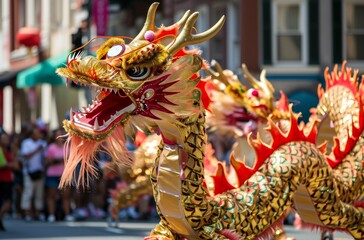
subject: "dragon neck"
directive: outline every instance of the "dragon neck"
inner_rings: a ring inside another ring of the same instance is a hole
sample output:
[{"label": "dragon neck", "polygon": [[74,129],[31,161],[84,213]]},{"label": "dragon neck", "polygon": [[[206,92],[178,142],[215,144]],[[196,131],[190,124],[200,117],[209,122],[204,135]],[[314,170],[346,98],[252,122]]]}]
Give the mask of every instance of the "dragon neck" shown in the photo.
[{"label": "dragon neck", "polygon": [[[321,100],[317,108],[317,115],[322,118],[328,116],[333,123],[336,134],[339,139],[347,139],[348,135],[352,133],[353,129],[353,125],[357,127],[359,126],[359,116],[358,118],[359,110],[359,104],[355,97],[349,89],[345,87],[338,85],[339,86],[332,87],[327,93]],[[345,144],[343,140],[341,144]]]},{"label": "dragon neck", "polygon": [[198,239],[194,229],[199,229],[204,221],[192,218],[192,212],[199,211],[206,211],[207,201],[207,192],[203,184],[204,178],[204,164],[203,162],[206,139],[205,126],[205,117],[203,112],[196,118],[188,118],[180,120],[180,126],[185,126],[180,128],[181,133],[180,137],[184,140],[182,145],[178,144],[173,145],[174,140],[168,139],[162,132],[163,138],[163,142],[160,147],[161,151],[156,160],[153,172],[151,176],[155,199],[158,204],[158,211],[162,220],[169,223],[172,230],[185,236],[189,236],[189,239]]}]

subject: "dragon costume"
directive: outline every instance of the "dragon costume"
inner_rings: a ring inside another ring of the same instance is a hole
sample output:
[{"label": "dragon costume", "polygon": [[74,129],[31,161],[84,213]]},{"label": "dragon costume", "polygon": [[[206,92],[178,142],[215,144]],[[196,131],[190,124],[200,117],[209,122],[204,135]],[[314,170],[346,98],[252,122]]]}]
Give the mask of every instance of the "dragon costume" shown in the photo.
[{"label": "dragon costume", "polygon": [[[154,15],[158,4],[151,4],[144,28],[129,44],[123,38],[111,38],[103,44],[97,52],[96,57],[89,56],[71,55],[68,60],[67,67],[58,69],[57,73],[79,84],[86,85],[100,89],[96,101],[82,112],[72,113],[70,120],[65,121],[64,126],[69,134],[68,145],[70,152],[61,181],[61,186],[72,184],[72,178],[78,184],[88,184],[88,174],[96,174],[93,165],[96,150],[100,147],[104,147],[118,164],[127,164],[129,160],[126,151],[124,134],[133,135],[136,128],[145,132],[153,131],[159,133],[162,138],[151,176],[153,191],[161,221],[146,239],[253,239],[260,236],[276,222],[293,202],[298,190],[303,188],[306,192],[305,199],[310,202],[316,211],[315,220],[326,226],[347,230],[355,239],[362,239],[364,235],[364,210],[342,200],[338,191],[339,185],[326,158],[315,145],[317,132],[314,126],[308,131],[297,125],[297,117],[291,114],[291,127],[285,134],[269,119],[269,130],[274,139],[268,146],[258,138],[249,140],[256,153],[256,164],[252,169],[237,161],[231,163],[237,169],[239,178],[239,188],[227,185],[221,194],[209,197],[204,183],[204,148],[206,142],[204,92],[198,73],[203,65],[203,61],[196,52],[187,52],[185,46],[205,41],[217,34],[224,21],[224,17],[210,29],[205,32],[196,34],[190,33],[199,14],[186,12],[180,21],[172,26],[157,28],[154,24]],[[75,168],[81,162],[81,173],[76,180]],[[359,173],[357,179],[363,178]]]},{"label": "dragon costume", "polygon": [[[263,130],[267,125],[267,119],[269,118],[275,122],[283,132],[288,131],[289,127],[289,105],[287,96],[280,90],[281,98],[276,101],[274,97],[274,88],[266,78],[265,70],[263,70],[260,76],[260,80],[255,79],[250,73],[244,63],[242,66],[244,76],[247,81],[253,87],[249,88],[241,82],[233,72],[227,69],[223,70],[219,64],[213,60],[210,64],[215,67],[216,71],[211,68],[206,69],[210,75],[212,80],[207,88],[211,99],[211,103],[206,118],[207,126],[222,135],[234,136],[236,142],[232,147],[234,158],[244,161],[245,165],[252,168],[255,163],[255,155],[248,143],[247,137],[250,133],[255,136],[259,133],[261,138],[266,142],[272,142],[272,137],[268,131]],[[224,163],[219,161],[215,158],[205,158],[205,180],[210,193],[214,195],[221,193],[221,184],[223,187],[226,183],[237,186],[238,181],[236,172],[233,168],[227,167]],[[293,239],[286,236],[283,226],[283,215],[280,222],[278,220],[274,227],[274,239]]]},{"label": "dragon costume", "polygon": [[[307,125],[308,127],[319,120],[319,133],[317,137],[318,143],[327,156],[327,161],[332,169],[332,173],[337,183],[337,190],[342,201],[350,204],[363,207],[364,181],[362,177],[364,157],[364,139],[363,135],[364,123],[364,116],[363,107],[364,91],[363,76],[359,85],[358,71],[346,67],[346,63],[344,60],[341,71],[338,70],[338,65],[336,65],[330,75],[328,67],[324,73],[326,90],[319,84],[318,91],[319,103],[316,108],[312,109],[312,114]],[[307,219],[312,213],[310,214],[300,214],[304,223],[299,222],[300,227],[313,228],[319,228],[323,231],[323,235],[329,233],[332,240],[332,233],[335,229],[323,227],[321,224],[315,225]],[[305,205],[302,201],[300,204]]]}]

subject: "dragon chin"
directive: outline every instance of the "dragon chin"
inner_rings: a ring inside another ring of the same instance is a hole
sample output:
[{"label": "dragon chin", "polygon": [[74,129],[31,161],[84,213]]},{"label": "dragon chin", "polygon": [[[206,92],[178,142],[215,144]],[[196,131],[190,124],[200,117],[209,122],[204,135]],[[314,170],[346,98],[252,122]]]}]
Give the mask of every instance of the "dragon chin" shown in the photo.
[{"label": "dragon chin", "polygon": [[83,107],[83,111],[77,112],[70,111],[70,120],[66,120],[63,122],[65,130],[71,135],[75,135],[80,137],[83,139],[91,141],[102,141],[111,133],[116,126],[123,125],[128,118],[131,112],[136,109],[136,105],[124,94],[122,90],[112,91],[102,90],[99,96],[103,94],[103,98],[99,100],[95,100],[87,107]]}]

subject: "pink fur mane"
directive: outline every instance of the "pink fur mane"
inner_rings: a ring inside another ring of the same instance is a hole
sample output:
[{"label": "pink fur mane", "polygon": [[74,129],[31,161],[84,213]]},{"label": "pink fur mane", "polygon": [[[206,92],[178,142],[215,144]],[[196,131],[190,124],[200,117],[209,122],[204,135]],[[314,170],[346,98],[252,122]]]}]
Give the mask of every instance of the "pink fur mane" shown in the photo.
[{"label": "pink fur mane", "polygon": [[97,169],[96,165],[98,161],[96,153],[101,151],[110,155],[112,159],[118,166],[123,165],[130,165],[132,161],[131,156],[125,144],[126,140],[124,135],[122,126],[117,126],[109,136],[103,141],[98,141],[100,142],[86,140],[76,135],[69,134],[65,146],[65,168],[61,178],[60,187],[64,187],[74,185],[76,186],[89,187],[91,179],[98,177]]}]

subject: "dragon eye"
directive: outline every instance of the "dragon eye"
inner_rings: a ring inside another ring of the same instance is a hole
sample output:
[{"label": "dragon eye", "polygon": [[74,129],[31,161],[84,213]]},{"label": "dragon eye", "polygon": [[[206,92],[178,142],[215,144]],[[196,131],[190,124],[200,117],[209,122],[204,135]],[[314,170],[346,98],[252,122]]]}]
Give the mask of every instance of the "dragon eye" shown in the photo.
[{"label": "dragon eye", "polygon": [[150,68],[142,67],[144,68],[136,67],[132,67],[126,70],[126,72],[127,76],[131,79],[134,80],[142,80],[146,78],[150,75]]},{"label": "dragon eye", "polygon": [[123,45],[116,45],[112,47],[108,50],[107,55],[109,58],[118,56],[118,55],[122,54],[125,50],[125,46]]}]

